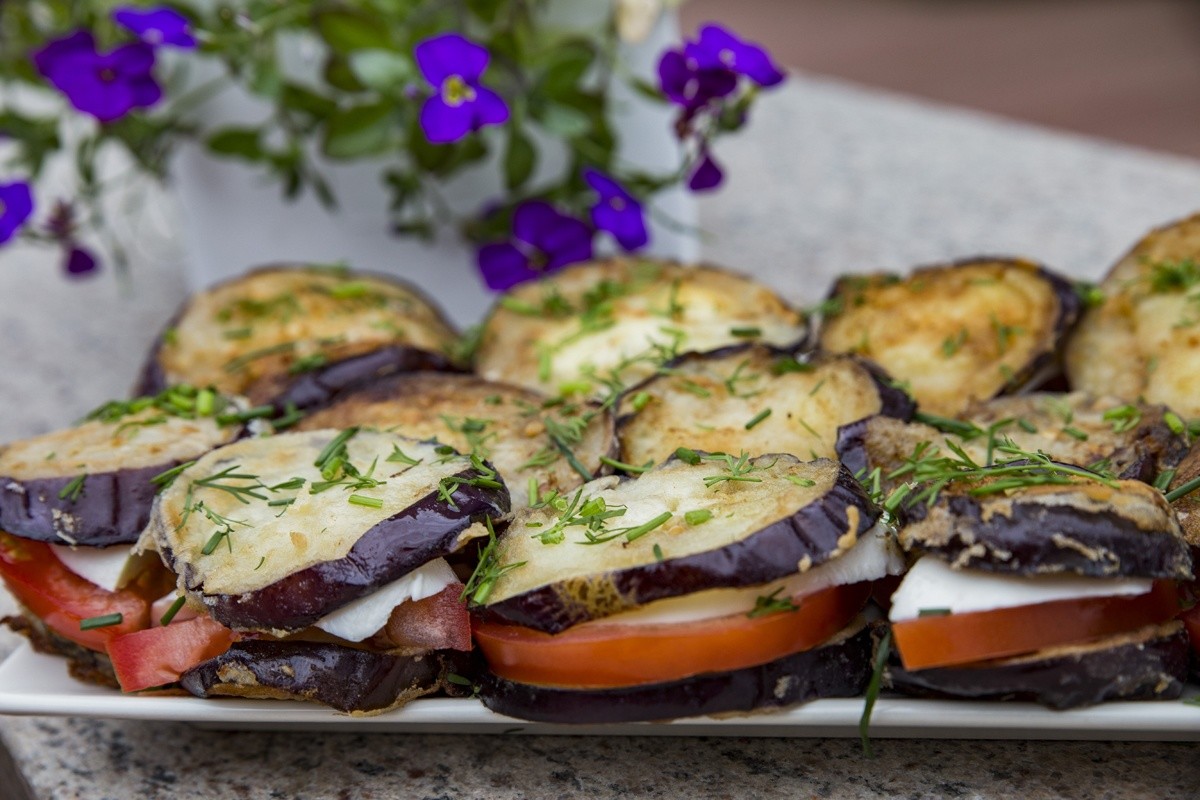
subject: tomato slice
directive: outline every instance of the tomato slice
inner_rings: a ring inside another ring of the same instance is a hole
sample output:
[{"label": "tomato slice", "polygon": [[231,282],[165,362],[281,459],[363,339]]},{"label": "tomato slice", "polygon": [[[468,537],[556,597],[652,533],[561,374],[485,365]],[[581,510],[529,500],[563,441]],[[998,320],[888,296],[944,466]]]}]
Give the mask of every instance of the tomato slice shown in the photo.
[{"label": "tomato slice", "polygon": [[[146,598],[131,590],[110,592],[73,573],[64,566],[47,544],[18,538],[6,533],[0,533],[0,577],[18,601],[57,634],[88,649],[103,652],[107,643],[115,637],[148,627],[150,603]],[[120,623],[87,630],[81,628],[82,621],[121,613]]]},{"label": "tomato slice", "polygon": [[234,632],[209,617],[199,616],[194,618],[130,633],[111,639],[107,644],[107,652],[113,665],[114,671],[123,691],[132,692],[173,683],[188,669],[227,651],[235,638]]},{"label": "tomato slice", "polygon": [[1200,603],[1179,614],[1179,619],[1183,622],[1188,633],[1190,642],[1193,649],[1197,654],[1200,654]]},{"label": "tomato slice", "polygon": [[869,584],[830,587],[794,601],[800,609],[753,618],[740,614],[693,622],[664,624],[624,624],[601,621],[586,623],[554,635],[515,625],[476,621],[473,625],[476,642],[495,675],[521,683],[578,688],[610,688],[676,680],[703,673],[734,670],[763,664],[820,645],[844,628],[864,606],[870,591]]},{"label": "tomato slice", "polygon": [[1150,592],[1141,595],[1098,597],[1064,600],[986,611],[923,617],[892,623],[892,633],[904,667],[909,670],[954,666],[1029,653],[1048,647],[1085,642],[1168,620],[1177,615],[1179,610],[1176,589],[1171,581],[1157,581]]},{"label": "tomato slice", "polygon": [[471,630],[469,614],[461,598],[464,587],[462,583],[453,583],[434,595],[420,600],[401,603],[392,612],[384,631],[390,646],[403,649],[434,650],[449,649],[468,651],[472,649]]}]

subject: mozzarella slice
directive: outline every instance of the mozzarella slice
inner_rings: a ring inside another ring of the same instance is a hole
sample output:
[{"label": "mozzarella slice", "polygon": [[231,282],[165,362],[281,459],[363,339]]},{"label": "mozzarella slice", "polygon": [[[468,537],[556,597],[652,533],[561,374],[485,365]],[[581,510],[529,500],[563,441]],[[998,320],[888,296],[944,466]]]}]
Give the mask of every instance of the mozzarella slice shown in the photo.
[{"label": "mozzarella slice", "polygon": [[333,635],[352,642],[363,641],[383,628],[395,607],[408,600],[420,600],[434,595],[459,579],[443,558],[431,561],[371,594],[352,602],[317,621],[315,626]]},{"label": "mozzarella slice", "polygon": [[920,617],[922,610],[947,610],[951,613],[968,613],[1080,598],[1141,595],[1152,591],[1152,579],[1128,578],[1112,579],[1070,575],[1045,575],[1023,576],[964,569],[958,571],[934,556],[925,556],[916,562],[908,572],[893,596],[889,618],[893,623]]},{"label": "mozzarella slice", "polygon": [[134,554],[130,545],[120,545],[106,548],[88,547],[72,547],[50,543],[50,547],[57,557],[69,571],[110,592],[116,592],[130,582],[152,562],[159,560],[157,554],[153,552]]},{"label": "mozzarella slice", "polygon": [[653,602],[634,610],[585,624],[596,626],[615,624],[665,624],[682,623],[746,613],[754,609],[758,598],[772,595],[779,599],[793,598],[810,594],[837,585],[847,585],[900,574],[904,571],[904,560],[894,542],[879,524],[860,537],[858,543],[843,555],[810,570],[767,585],[732,589],[716,589]]}]

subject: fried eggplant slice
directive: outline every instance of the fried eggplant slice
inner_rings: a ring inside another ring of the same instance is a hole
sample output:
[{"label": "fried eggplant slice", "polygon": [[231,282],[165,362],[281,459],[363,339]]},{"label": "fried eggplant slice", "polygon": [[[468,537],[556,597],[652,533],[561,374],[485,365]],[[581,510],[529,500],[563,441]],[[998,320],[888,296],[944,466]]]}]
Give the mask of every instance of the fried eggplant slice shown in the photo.
[{"label": "fried eggplant slice", "polygon": [[764,664],[732,671],[703,674],[675,681],[610,689],[580,689],[540,686],[510,681],[486,672],[481,679],[480,700],[491,710],[517,718],[541,722],[583,724],[658,721],[694,716],[781,709],[818,698],[861,696],[871,675],[872,645],[871,633],[860,618],[827,644]]},{"label": "fried eggplant slice", "polygon": [[[1066,483],[1029,484],[1004,491],[980,493],[1015,479],[1000,464],[993,479],[975,479],[943,488],[931,502],[917,502],[907,507],[908,522],[898,531],[899,542],[906,551],[932,553],[955,567],[1023,575],[1068,573],[1100,578],[1121,576],[1144,578],[1187,579],[1193,573],[1190,552],[1174,513],[1160,491],[1139,481],[1083,480]],[[1041,466],[1024,474],[1021,481],[1044,478],[1048,473]]]},{"label": "fried eggplant slice", "polygon": [[200,698],[227,696],[260,699],[298,700],[316,702],[353,715],[370,716],[396,708],[416,698],[444,690],[457,694],[461,690],[449,678],[463,674],[469,666],[468,655],[454,651],[438,651],[415,656],[402,656],[368,651],[330,643],[298,641],[244,640],[235,643],[223,654],[193,667],[182,675],[180,682],[184,689]]},{"label": "fried eggplant slice", "polygon": [[618,434],[623,462],[633,465],[662,462],[681,446],[713,452],[784,452],[807,458],[834,458],[837,431],[840,425],[879,414],[908,419],[914,408],[906,393],[890,385],[877,368],[852,357],[819,357],[802,362],[789,355],[757,344],[680,357],[661,373],[626,392],[619,403]]},{"label": "fried eggplant slice", "polygon": [[1080,298],[1068,281],[1036,264],[1022,260],[976,259],[948,265],[920,268],[905,278],[892,274],[854,275],[841,278],[834,286],[819,338],[822,349],[836,353],[852,353],[871,359],[904,384],[925,412],[955,416],[974,401],[1036,387],[1056,371],[1059,341],[1075,322],[1080,308]]},{"label": "fried eggplant slice", "polygon": [[0,529],[21,537],[57,544],[99,547],[136,542],[147,524],[155,495],[169,471],[233,440],[242,430],[238,409],[231,399],[185,387],[174,387],[154,397],[108,403],[75,426],[0,447]]},{"label": "fried eggplant slice", "polygon": [[880,416],[849,424],[839,431],[837,453],[854,473],[879,467],[885,476],[902,467],[924,441],[945,449],[947,441],[959,446],[976,462],[984,465],[998,454],[997,448],[1011,444],[1022,450],[1045,453],[1058,462],[1102,469],[1119,477],[1150,482],[1163,472],[1176,466],[1187,451],[1187,433],[1171,420],[1167,407],[1078,392],[1067,394],[1034,393],[1028,395],[1004,397],[974,404],[953,421],[919,413],[915,416],[932,424],[903,423]]},{"label": "fried eggplant slice", "polygon": [[677,263],[637,258],[617,258],[568,268],[541,281],[520,285],[502,297],[485,322],[476,356],[476,371],[489,380],[506,381],[551,395],[567,392],[600,397],[649,377],[661,365],[683,353],[707,351],[750,340],[793,349],[806,340],[805,315],[792,308],[767,287],[741,275],[708,266],[686,267]]},{"label": "fried eggplant slice", "polygon": [[536,497],[552,492],[564,493],[606,471],[602,458],[614,455],[613,415],[609,410],[590,403],[556,405],[547,409],[540,394],[516,386],[488,381],[475,376],[440,373],[415,373],[388,377],[340,394],[327,406],[308,415],[295,429],[342,428],[357,425],[390,430],[410,438],[435,439],[461,452],[474,454],[492,463],[510,490],[514,510],[529,506],[531,485],[536,487]]},{"label": "fried eggplant slice", "polygon": [[1200,302],[1200,214],[1152,231],[1119,260],[1100,285],[1104,299],[1085,313],[1065,347],[1065,369],[1073,388],[1114,395],[1132,401],[1141,398],[1148,402],[1165,404],[1186,418],[1200,416]]},{"label": "fried eggplant slice", "polygon": [[884,683],[891,688],[910,695],[951,699],[1032,701],[1059,710],[1088,706],[1111,700],[1170,700],[1180,697],[1190,661],[1188,639],[1181,623],[1175,621],[1085,644],[1057,647],[1022,656],[961,667],[906,670],[895,660],[885,670]]},{"label": "fried eggplant slice", "polygon": [[828,460],[803,462],[790,455],[744,456],[708,455],[687,451],[634,478],[606,477],[586,484],[569,496],[519,513],[489,552],[477,573],[493,576],[479,612],[486,618],[555,633],[582,622],[637,608],[652,601],[710,589],[753,586],[807,571],[850,550],[874,524],[878,513],[859,483],[838,463]]},{"label": "fried eggplant slice", "polygon": [[172,383],[183,382],[233,393],[241,392],[265,376],[303,373],[387,347],[405,349],[407,363],[428,368],[441,368],[449,363],[446,354],[456,342],[456,333],[436,306],[413,287],[397,278],[333,268],[283,265],[261,268],[192,296],[178,312],[154,346],[144,366],[138,387],[139,394],[151,394]]},{"label": "fried eggplant slice", "polygon": [[382,432],[352,429],[291,433],[242,441],[211,452],[183,472],[160,496],[141,545],[156,550],[178,577],[179,590],[204,606],[214,619],[233,629],[285,634],[305,627],[436,559],[458,551],[474,534],[473,523],[502,517],[509,509],[507,490],[487,463],[459,455],[450,448]]}]

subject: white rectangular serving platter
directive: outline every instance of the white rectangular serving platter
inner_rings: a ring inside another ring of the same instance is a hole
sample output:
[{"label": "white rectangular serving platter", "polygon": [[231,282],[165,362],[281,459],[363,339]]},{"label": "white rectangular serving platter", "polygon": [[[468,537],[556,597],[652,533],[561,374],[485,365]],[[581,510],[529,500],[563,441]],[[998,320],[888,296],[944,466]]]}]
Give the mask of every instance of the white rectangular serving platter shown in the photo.
[{"label": "white rectangular serving platter", "polygon": [[[0,666],[0,714],[87,717],[134,720],[182,722],[213,729],[334,731],[360,733],[441,733],[686,736],[857,737],[863,699],[823,699],[781,712],[722,718],[703,717],[669,722],[602,725],[567,725],[530,723],[490,712],[474,699],[422,698],[399,710],[371,717],[350,717],[316,705],[278,701],[130,695],[78,682],[67,674],[65,660],[35,652],[24,642]],[[885,697],[876,702],[870,732],[876,738],[1039,739],[1200,741],[1200,706],[1180,701],[1114,703],[1061,713],[1026,703],[993,703],[927,700]],[[1189,687],[1187,697],[1200,695],[1194,687]]]}]

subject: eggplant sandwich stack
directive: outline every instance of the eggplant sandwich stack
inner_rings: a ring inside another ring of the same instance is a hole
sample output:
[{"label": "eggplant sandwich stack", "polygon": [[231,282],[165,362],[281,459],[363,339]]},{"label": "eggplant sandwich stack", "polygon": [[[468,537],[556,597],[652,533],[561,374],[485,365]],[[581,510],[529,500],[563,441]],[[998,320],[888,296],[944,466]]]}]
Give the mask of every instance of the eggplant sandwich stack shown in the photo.
[{"label": "eggplant sandwich stack", "polygon": [[572,493],[539,498],[490,543],[468,587],[477,645],[486,663],[479,694],[486,707],[518,718],[554,722],[625,722],[719,713],[776,709],[816,698],[861,695],[870,679],[874,639],[862,613],[876,579],[901,572],[904,562],[877,521],[878,512],[857,481],[834,460],[803,462],[790,455],[734,456],[684,450],[636,477],[609,476],[587,483]]}]

